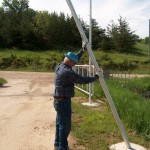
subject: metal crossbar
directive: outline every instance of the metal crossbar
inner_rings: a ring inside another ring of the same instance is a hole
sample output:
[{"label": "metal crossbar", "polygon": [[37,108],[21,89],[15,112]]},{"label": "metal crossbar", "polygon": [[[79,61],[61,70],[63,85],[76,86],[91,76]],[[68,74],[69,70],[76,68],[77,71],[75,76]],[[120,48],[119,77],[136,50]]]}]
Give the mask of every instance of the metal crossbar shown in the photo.
[{"label": "metal crossbar", "polygon": [[[90,76],[89,65],[75,65],[74,69],[73,67],[74,71],[75,71],[79,74],[85,77],[88,76]],[[81,84],[76,84],[75,87],[76,88],[89,95],[91,94],[92,97],[94,94],[94,84],[92,83],[91,85],[93,86],[90,86],[88,83],[87,85]],[[94,65],[91,65],[91,76],[94,76],[95,74],[95,70]],[[91,92],[90,93],[90,88],[91,88]]]}]

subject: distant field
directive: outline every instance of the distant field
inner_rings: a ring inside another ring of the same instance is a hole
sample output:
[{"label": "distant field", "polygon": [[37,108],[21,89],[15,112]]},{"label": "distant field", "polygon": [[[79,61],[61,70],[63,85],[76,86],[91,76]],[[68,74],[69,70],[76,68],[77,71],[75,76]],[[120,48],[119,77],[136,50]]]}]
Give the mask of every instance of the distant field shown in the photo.
[{"label": "distant field", "polygon": [[[37,71],[53,71],[56,65],[62,61],[64,56],[64,53],[68,51],[73,51],[71,50],[67,50],[61,51],[57,50],[47,51],[41,51],[35,52],[26,50],[6,49],[0,49],[0,65],[2,66],[2,61],[6,66],[6,67],[0,67],[0,69],[7,70],[16,70]],[[142,44],[143,43],[138,43],[135,47],[134,53],[130,53],[128,54],[124,53],[110,52],[98,51],[94,51],[95,56],[98,63],[100,67],[112,70],[114,72],[130,71],[132,73],[149,74],[150,72],[150,62],[148,59],[148,45]],[[86,51],[82,59],[81,58],[80,64],[88,64],[89,58],[88,54]],[[5,64],[6,60],[11,64],[9,65]]]}]

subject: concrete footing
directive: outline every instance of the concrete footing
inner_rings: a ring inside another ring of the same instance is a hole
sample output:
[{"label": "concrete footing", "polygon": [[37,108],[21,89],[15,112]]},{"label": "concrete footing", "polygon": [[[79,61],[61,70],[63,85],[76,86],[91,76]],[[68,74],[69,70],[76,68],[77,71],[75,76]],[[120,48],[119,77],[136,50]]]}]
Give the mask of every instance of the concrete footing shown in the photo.
[{"label": "concrete footing", "polygon": [[125,142],[120,143],[114,144],[108,147],[110,148],[108,149],[113,150],[147,150],[147,149],[139,145],[132,143],[130,143],[130,144],[132,148],[130,149],[127,148]]},{"label": "concrete footing", "polygon": [[82,103],[82,105],[91,106],[92,107],[99,106],[99,104],[97,103],[91,102],[93,103],[85,102],[87,103]]}]

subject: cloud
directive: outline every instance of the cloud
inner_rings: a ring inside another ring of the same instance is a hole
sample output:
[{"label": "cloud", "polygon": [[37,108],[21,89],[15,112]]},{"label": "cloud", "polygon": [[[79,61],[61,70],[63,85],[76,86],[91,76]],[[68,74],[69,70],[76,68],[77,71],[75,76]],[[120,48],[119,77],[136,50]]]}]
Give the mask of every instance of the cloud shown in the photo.
[{"label": "cloud", "polygon": [[29,0],[29,6],[34,9],[36,10],[40,10],[41,11],[46,10],[50,12],[56,11],[57,12],[65,12],[66,10],[70,10],[69,9],[66,4],[63,0],[37,0],[39,1],[35,0]]},{"label": "cloud", "polygon": [[148,0],[120,0],[115,0],[113,1],[109,0],[101,1],[101,0],[94,3],[98,4],[94,6],[93,15],[98,21],[101,27],[106,28],[106,27],[111,20],[114,20],[115,24],[119,18],[119,16],[123,16],[121,17],[126,18],[126,20],[129,24],[130,27],[132,31],[136,31],[135,33],[139,35],[139,36],[143,38],[146,36],[148,36],[148,21],[150,17],[149,15],[150,13],[150,1]]}]

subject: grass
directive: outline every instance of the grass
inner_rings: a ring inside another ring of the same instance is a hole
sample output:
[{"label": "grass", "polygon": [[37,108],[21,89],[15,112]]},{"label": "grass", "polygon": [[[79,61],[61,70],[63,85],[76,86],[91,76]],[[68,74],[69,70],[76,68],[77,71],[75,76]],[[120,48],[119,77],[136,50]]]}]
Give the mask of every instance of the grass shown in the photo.
[{"label": "grass", "polygon": [[2,78],[0,78],[0,86],[3,86],[6,82],[7,84],[7,80]]},{"label": "grass", "polygon": [[150,77],[147,77],[143,78],[135,78],[131,79],[126,82],[119,81],[123,83],[121,84],[125,84],[123,85],[125,86],[132,91],[138,93],[142,95],[143,94],[148,91],[150,91]]},{"label": "grass", "polygon": [[[117,141],[118,140],[114,137],[117,136],[120,138],[121,138],[116,125],[113,119],[112,120],[112,115],[109,113],[107,105],[104,104],[95,109],[93,108],[88,108],[87,110],[87,107],[82,105],[78,102],[74,102],[73,109],[74,113],[73,114],[73,134],[79,139],[80,143],[81,144],[85,145],[85,147],[89,150],[93,150],[101,148],[101,150],[106,150],[108,145],[112,143]],[[109,132],[109,136],[108,134]],[[111,143],[110,141],[111,139]]]},{"label": "grass", "polygon": [[[150,131],[150,125],[149,127],[150,121],[150,109],[149,111],[150,106],[150,102],[143,97],[139,94],[135,92],[133,92],[127,87],[122,87],[122,85],[119,85],[114,83],[115,81],[110,80],[109,82],[109,86],[110,92],[113,98],[116,105],[116,107],[120,116],[121,116],[125,124],[129,127],[133,129],[137,132],[142,134],[146,134],[145,133],[147,130]],[[132,84],[131,82],[130,84]]]},{"label": "grass", "polygon": [[[91,150],[99,149],[103,150],[107,149],[109,145],[123,141],[122,137],[110,109],[109,105],[107,101],[105,101],[105,96],[102,89],[98,83],[96,83],[95,88],[95,95],[94,99],[98,101],[98,97],[103,99],[104,103],[100,103],[100,106],[94,108],[90,108],[86,106],[81,105],[81,102],[87,101],[87,97],[82,94],[82,98],[80,97],[74,98],[73,103],[73,133],[78,139],[79,137],[80,144],[85,145],[86,149]],[[122,83],[118,82],[114,80],[107,80],[107,84],[119,115],[125,127],[130,142],[138,144],[150,149],[150,108],[150,101],[146,99],[136,92],[130,90],[129,86],[122,86]],[[137,87],[136,82],[138,85],[143,82],[141,79],[137,80],[132,89]],[[80,96],[80,92],[78,90],[75,96]]]},{"label": "grass", "polygon": [[35,52],[29,51],[11,50],[1,50],[0,53],[0,59],[1,69],[4,70],[12,70],[29,71],[54,71],[55,66],[60,62],[63,60],[63,53],[61,53],[58,51],[47,51]]},{"label": "grass", "polygon": [[142,50],[142,54],[148,57],[149,46],[145,44],[141,43],[137,43],[135,46],[135,50],[136,49],[140,51]]},{"label": "grass", "polygon": [[[116,71],[119,72],[124,70],[125,69],[121,69],[121,68],[124,64],[128,64],[128,66],[126,66],[130,69],[126,69],[126,71],[129,71],[133,73],[148,74],[150,74],[150,61],[148,61],[148,56],[145,55],[145,51],[140,52],[142,53],[141,55],[137,54],[131,54],[133,53],[127,54],[123,53],[111,52],[113,53],[103,52],[97,52],[97,51],[93,53],[95,54],[97,61],[98,61],[100,66],[107,65],[105,66],[109,65],[108,68],[113,64],[116,66],[115,69],[111,69],[115,71],[116,73]],[[132,69],[132,65],[134,67],[135,65],[135,68]],[[103,58],[107,57],[107,59],[106,60]]]},{"label": "grass", "polygon": [[[8,59],[12,57],[16,59],[16,61],[11,62],[10,66],[0,69],[7,70],[16,70],[35,71],[53,71],[56,65],[62,61],[64,56],[64,53],[69,50],[60,51],[56,50],[50,51],[39,51],[35,52],[26,50],[9,49],[0,49],[0,64],[2,60],[2,58]],[[98,63],[100,67],[111,68],[112,72],[129,71],[131,73],[150,74],[150,63],[148,59],[147,53],[148,45],[143,44],[141,43],[137,43],[134,50],[138,52],[130,53],[122,53],[112,52],[94,51],[94,54]],[[89,58],[88,54],[86,51],[82,59],[81,58],[80,64],[88,64]]]}]

